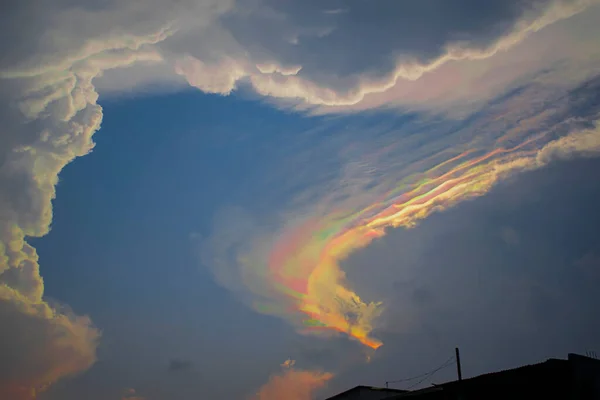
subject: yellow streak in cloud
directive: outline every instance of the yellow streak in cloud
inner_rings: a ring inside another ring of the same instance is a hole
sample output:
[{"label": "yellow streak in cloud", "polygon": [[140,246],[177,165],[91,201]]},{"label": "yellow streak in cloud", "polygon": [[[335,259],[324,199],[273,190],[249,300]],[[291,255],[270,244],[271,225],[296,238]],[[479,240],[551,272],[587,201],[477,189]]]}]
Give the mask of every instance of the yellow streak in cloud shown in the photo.
[{"label": "yellow streak in cloud", "polygon": [[[294,312],[304,314],[303,324],[308,332],[341,332],[375,350],[383,343],[371,336],[377,318],[382,312],[382,304],[377,302],[366,302],[346,284],[344,272],[340,269],[340,262],[354,251],[385,235],[387,228],[403,227],[409,228],[436,211],[441,211],[462,201],[485,194],[502,178],[512,173],[535,168],[541,165],[538,155],[565,142],[569,145],[568,149],[580,148],[572,145],[573,140],[563,138],[548,144],[548,135],[544,133],[527,139],[513,147],[503,147],[504,140],[498,141],[494,149],[485,153],[474,150],[469,150],[449,158],[426,171],[403,179],[376,202],[360,210],[337,210],[327,215],[309,218],[283,233],[271,249],[268,264],[267,279],[277,299],[284,299],[285,309],[278,311],[283,314]],[[579,142],[596,144],[587,134]]]}]

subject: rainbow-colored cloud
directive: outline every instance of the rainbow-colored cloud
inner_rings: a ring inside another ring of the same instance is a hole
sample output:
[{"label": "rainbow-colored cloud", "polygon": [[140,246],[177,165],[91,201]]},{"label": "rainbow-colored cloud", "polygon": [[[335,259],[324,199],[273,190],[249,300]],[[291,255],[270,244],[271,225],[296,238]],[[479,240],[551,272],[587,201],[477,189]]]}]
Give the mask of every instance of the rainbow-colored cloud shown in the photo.
[{"label": "rainbow-colored cloud", "polygon": [[[581,139],[584,147],[591,142],[589,136],[597,137],[597,130],[575,133],[554,141],[556,132],[550,129],[538,134],[522,129],[514,129],[509,132],[503,132],[485,143],[473,141],[459,148],[445,148],[402,168],[380,168],[383,172],[372,177],[368,192],[355,196],[338,196],[326,193],[323,201],[313,206],[312,211],[293,218],[274,234],[265,234],[259,229],[260,225],[252,222],[244,223],[242,214],[232,218],[230,226],[233,230],[214,237],[210,244],[211,262],[218,279],[229,288],[239,293],[261,313],[279,316],[293,323],[301,333],[328,334],[343,333],[374,350],[383,344],[372,335],[385,305],[380,301],[366,301],[353,290],[339,264],[353,252],[385,234],[388,228],[410,228],[434,212],[446,209],[461,201],[484,195],[499,180],[515,172],[535,168],[545,163],[542,156],[566,143],[573,149],[572,142]],[[402,176],[402,171],[413,171],[428,163],[430,167],[420,172]],[[241,237],[237,246],[231,246],[227,241],[235,234]],[[390,157],[379,150],[377,154],[388,163]],[[394,176],[401,177],[394,182]]]}]

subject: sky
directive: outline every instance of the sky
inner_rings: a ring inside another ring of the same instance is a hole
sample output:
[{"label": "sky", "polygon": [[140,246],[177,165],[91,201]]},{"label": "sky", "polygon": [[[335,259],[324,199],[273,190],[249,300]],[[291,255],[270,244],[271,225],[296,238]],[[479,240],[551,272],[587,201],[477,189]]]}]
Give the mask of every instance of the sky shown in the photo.
[{"label": "sky", "polygon": [[[0,398],[12,400],[177,400],[181,399],[318,400],[360,384],[411,389],[455,378],[451,356],[460,346],[464,377],[600,349],[600,328],[595,305],[600,303],[600,179],[600,4],[599,0],[423,0],[419,1],[299,0],[86,0],[8,1],[0,5],[0,380]],[[426,380],[403,380],[446,365]]]}]

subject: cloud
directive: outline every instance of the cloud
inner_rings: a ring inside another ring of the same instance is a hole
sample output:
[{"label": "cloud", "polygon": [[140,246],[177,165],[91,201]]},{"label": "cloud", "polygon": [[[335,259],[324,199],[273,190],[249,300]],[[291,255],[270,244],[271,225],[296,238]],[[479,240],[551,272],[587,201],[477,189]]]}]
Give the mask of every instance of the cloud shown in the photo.
[{"label": "cloud", "polygon": [[548,144],[540,150],[537,156],[537,162],[542,165],[546,164],[554,160],[563,160],[578,157],[587,157],[596,156],[600,151],[600,124],[597,123],[595,128],[578,132],[573,134],[556,140]]},{"label": "cloud", "polygon": [[[407,109],[458,109],[464,113],[477,109],[477,101],[490,99],[536,74],[544,73],[546,80],[556,84],[568,80],[572,83],[583,80],[596,70],[600,56],[592,39],[597,26],[593,21],[600,11],[597,0],[495,1],[484,6],[474,6],[465,0],[431,1],[429,5],[399,3],[387,0],[376,5],[356,1],[341,8],[324,8],[320,3],[311,1],[298,4],[269,1],[206,1],[201,2],[183,1],[172,7],[159,2],[124,2],[104,8],[74,8],[62,3],[46,10],[28,10],[15,13],[22,19],[12,17],[4,26],[7,30],[29,18],[51,37],[62,37],[60,41],[43,41],[40,35],[18,30],[17,41],[25,43],[24,48],[37,48],[38,52],[22,52],[6,46],[13,75],[46,64],[59,71],[92,53],[119,47],[119,41],[146,42],[143,46],[157,61],[117,71],[106,68],[96,81],[102,91],[115,93],[147,86],[182,88],[185,82],[206,92],[224,94],[248,85],[259,95],[315,112],[353,111],[383,107]],[[65,24],[65,20],[78,20],[85,29]],[[375,23],[367,23],[377,15],[395,15],[393,19],[382,17]]]},{"label": "cloud", "polygon": [[[365,296],[377,296],[389,304],[381,318],[385,322],[375,334],[386,343],[369,366],[359,367],[339,379],[347,385],[358,380],[365,385],[412,376],[441,364],[457,344],[462,350],[464,373],[469,376],[541,361],[549,357],[564,357],[569,352],[582,352],[598,345],[599,322],[593,317],[596,313],[598,273],[592,274],[598,249],[600,234],[597,228],[600,216],[595,207],[600,195],[600,188],[593,176],[600,163],[600,158],[554,163],[501,183],[484,196],[428,218],[412,229],[396,229],[353,254],[341,265],[358,292]],[[504,224],[509,225],[520,236],[519,246],[506,246],[498,234]],[[433,383],[455,378],[455,370],[451,369],[435,379]]]},{"label": "cloud", "polygon": [[[60,170],[76,157],[87,154],[93,147],[91,136],[100,127],[101,109],[96,103],[97,95],[91,83],[92,78],[102,71],[102,64],[97,57],[92,57],[67,71],[58,72],[54,71],[4,72],[3,89],[0,94],[3,119],[6,123],[2,138],[0,185],[3,189],[0,195],[0,295],[14,323],[8,325],[7,337],[3,344],[31,363],[26,368],[40,375],[25,379],[25,383],[37,386],[47,385],[60,378],[86,369],[93,363],[99,334],[86,318],[70,316],[59,308],[51,306],[43,299],[43,281],[40,274],[36,250],[25,241],[27,237],[39,237],[48,233],[52,216],[51,202],[54,196]],[[126,65],[135,60],[135,55],[125,52],[120,59],[110,61],[114,65]],[[23,330],[33,325],[39,337],[22,341]],[[37,361],[34,355],[45,357]],[[14,365],[15,371],[25,372]]]},{"label": "cloud", "polygon": [[189,370],[193,367],[193,363],[191,361],[187,360],[174,359],[169,362],[168,370],[171,372],[177,372]]},{"label": "cloud", "polygon": [[237,64],[236,60],[223,60],[217,65],[208,65],[198,59],[188,55],[178,61],[175,67],[175,71],[179,74],[186,77],[189,84],[207,93],[215,93],[228,95],[235,89],[236,83],[239,79],[245,76],[243,68]]},{"label": "cloud", "polygon": [[[476,6],[465,0],[431,1],[427,4],[409,4],[385,0],[375,5],[354,1],[343,8],[324,8],[319,2],[286,3],[264,0],[260,1],[215,2],[214,10],[208,6],[196,8],[186,3],[167,12],[161,6],[147,7],[150,17],[144,27],[152,25],[163,27],[165,35],[152,46],[165,60],[160,67],[139,67],[98,80],[99,88],[108,92],[122,91],[129,87],[162,83],[179,87],[185,82],[208,93],[228,94],[237,89],[247,87],[270,100],[319,113],[385,108],[474,111],[480,100],[488,100],[540,73],[548,83],[559,85],[565,81],[573,84],[584,80],[596,71],[600,58],[594,40],[598,27],[594,22],[600,12],[598,0],[580,0],[494,1],[484,6]],[[131,17],[129,3],[124,3],[121,20]],[[197,20],[202,13],[218,17]],[[131,30],[143,31],[134,20]]]},{"label": "cloud", "polygon": [[[371,4],[355,2],[343,13],[327,14],[317,2],[304,2],[298,7],[268,1],[260,7],[245,6],[244,2],[222,22],[247,55],[221,65],[220,75],[227,74],[229,83],[222,93],[229,93],[236,83],[248,81],[253,90],[264,96],[298,101],[305,106],[319,106],[320,112],[388,106],[394,104],[405,107],[443,105],[450,100],[463,102],[472,96],[489,98],[528,75],[548,68],[548,64],[575,56],[572,50],[557,53],[556,47],[548,48],[554,35],[548,34],[542,48],[535,42],[529,43],[529,50],[535,45],[537,58],[531,60],[530,51],[522,49],[505,59],[504,53],[545,27],[578,14],[598,2],[594,1],[540,1],[533,3],[518,1],[494,2],[481,7],[465,6],[463,0],[454,0],[426,5],[409,4],[386,1],[375,7]],[[562,33],[561,38],[578,45],[567,47],[581,49],[577,57],[590,59],[590,52],[598,55],[592,42],[586,47],[578,36]],[[205,85],[194,83],[206,68],[202,65],[196,71],[189,67],[184,75],[192,85],[204,90]],[[470,10],[459,13],[446,12],[456,18],[441,19],[443,10]],[[381,17],[377,23],[364,23],[376,15]],[[586,71],[593,71],[598,61],[585,66]],[[379,93],[387,93],[381,97],[366,98]],[[395,15],[389,22],[383,15]],[[433,8],[440,11],[435,14],[429,13]],[[359,22],[362,30],[354,29]],[[494,58],[493,63],[482,62]],[[510,67],[515,73],[505,72]]]},{"label": "cloud", "polygon": [[126,389],[121,399],[122,400],[144,400],[145,398],[137,394],[135,389]]},{"label": "cloud", "polygon": [[425,73],[416,80],[398,79],[394,85],[385,91],[366,94],[361,101],[353,105],[332,107],[320,106],[312,112],[327,113],[343,111],[350,112],[380,108],[391,109],[445,112],[458,117],[472,114],[486,105],[488,101],[501,94],[506,93],[526,82],[543,81],[546,86],[563,88],[576,85],[595,75],[600,55],[592,38],[597,36],[595,22],[600,14],[600,9],[596,6],[570,18],[551,24],[540,31],[525,37],[519,42],[510,47],[487,57],[478,59],[451,60]]},{"label": "cloud", "polygon": [[[363,101],[368,94],[385,92],[401,83],[414,82],[452,62],[489,59],[518,44],[534,32],[580,13],[598,2],[590,0],[498,1],[469,9],[474,14],[442,18],[443,13],[429,14],[431,9],[451,11],[464,7],[464,0],[458,0],[408,5],[385,1],[376,9],[364,2],[354,2],[338,13],[334,7],[323,8],[319,2],[288,3],[217,0],[170,2],[136,0],[74,6],[69,0],[37,5],[12,1],[0,18],[0,50],[5,55],[0,62],[0,118],[3,122],[0,150],[0,296],[3,317],[10,319],[3,343],[23,365],[1,366],[16,373],[2,387],[27,393],[84,370],[94,362],[99,333],[87,317],[77,316],[44,300],[44,287],[35,250],[26,240],[49,233],[58,174],[69,163],[93,150],[92,135],[99,129],[102,117],[96,84],[118,69],[134,75],[136,79],[121,78],[141,85],[156,81],[181,82],[178,75],[205,92],[227,94],[247,83],[260,95],[300,101],[307,106],[351,106]],[[379,301],[365,301],[349,288],[338,263],[356,249],[383,235],[387,227],[410,226],[432,212],[486,192],[498,179],[514,171],[532,167],[530,154],[555,133],[541,132],[541,139],[532,137],[528,126],[513,126],[507,138],[515,143],[496,144],[497,130],[477,143],[471,129],[468,150],[453,151],[457,148],[439,141],[424,149],[406,139],[401,142],[415,150],[407,158],[431,155],[402,165],[421,175],[396,176],[394,182],[384,177],[401,166],[380,164],[373,175],[355,177],[356,168],[348,166],[343,183],[334,182],[332,197],[321,200],[316,211],[288,211],[284,222],[275,221],[276,228],[256,232],[254,221],[231,237],[240,237],[235,261],[225,260],[228,267],[216,273],[219,280],[246,298],[257,310],[283,316],[311,332],[342,332],[375,349],[382,343],[370,335],[381,309]],[[563,153],[589,151],[590,137],[555,143],[542,158],[561,157]],[[356,30],[359,18],[372,17],[375,10],[382,16],[399,15],[406,20],[386,20]],[[527,121],[513,109],[505,111],[504,117]],[[213,251],[230,253],[232,243],[222,243]],[[122,90],[127,86],[105,80],[105,87]],[[552,94],[536,92],[536,99],[553,99]],[[372,188],[366,196],[355,196],[357,189]],[[30,326],[38,337],[21,334]],[[554,109],[541,120],[551,122]],[[413,96],[401,94],[399,103]],[[597,66],[593,53],[589,65]],[[251,244],[246,239],[257,232]],[[453,132],[451,138],[465,134]]]},{"label": "cloud", "polygon": [[4,37],[1,47],[5,50],[0,67],[0,112],[3,122],[0,151],[0,304],[3,330],[1,371],[1,390],[23,387],[23,393],[34,393],[62,378],[84,371],[93,364],[100,334],[87,317],[76,316],[60,307],[49,304],[43,297],[44,286],[35,249],[26,242],[26,237],[41,237],[49,232],[52,216],[52,205],[59,172],[75,158],[87,154],[93,147],[92,136],[99,128],[103,113],[92,81],[108,69],[127,67],[135,63],[150,64],[163,62],[162,56],[150,46],[167,37],[172,31],[168,22],[146,21],[130,26],[134,3],[128,3],[124,9],[96,10],[70,6],[66,1],[49,6],[33,7],[13,3],[12,13],[2,13]]},{"label": "cloud", "polygon": [[62,377],[74,374],[89,368],[95,361],[95,351],[99,333],[93,327],[89,318],[77,316],[68,311],[50,307],[46,302],[32,302],[17,292],[5,286],[0,289],[0,319],[5,325],[1,337],[0,351],[3,355],[0,365],[0,392],[9,388],[19,387],[32,393],[43,390],[50,384]]},{"label": "cloud", "polygon": [[[379,348],[383,342],[372,335],[381,327],[379,316],[385,312],[385,303],[375,295],[361,296],[340,265],[358,249],[366,247],[393,228],[412,228],[431,215],[487,193],[498,183],[519,173],[541,167],[540,156],[557,147],[564,148],[563,143],[582,143],[568,148],[591,153],[597,150],[588,138],[589,120],[598,116],[599,109],[594,99],[595,80],[578,88],[561,91],[547,90],[536,83],[521,87],[512,94],[503,97],[479,115],[453,125],[450,120],[436,126],[425,123],[394,130],[385,125],[362,132],[362,141],[346,129],[344,143],[351,143],[360,149],[355,152],[331,146],[326,140],[310,144],[304,156],[311,160],[328,160],[340,156],[338,173],[321,180],[314,180],[315,175],[322,178],[327,167],[320,163],[313,173],[309,164],[305,182],[295,172],[282,169],[281,184],[270,180],[270,190],[295,182],[295,187],[306,187],[307,194],[274,207],[282,212],[265,220],[240,209],[226,209],[216,216],[213,235],[202,246],[204,264],[210,267],[218,281],[259,312],[280,317],[291,323],[298,332],[322,336],[346,335],[373,349]],[[501,233],[508,242],[516,243],[516,235]],[[581,100],[574,109],[573,99]],[[282,197],[275,193],[266,197]]]},{"label": "cloud", "polygon": [[261,387],[252,400],[276,400],[284,398],[291,400],[311,400],[316,391],[324,387],[333,376],[332,374],[319,371],[311,371],[301,370],[293,368],[294,363],[287,364],[282,372],[272,375],[267,383]]},{"label": "cloud", "polygon": [[[427,65],[453,52],[457,57],[470,56],[466,54],[458,55],[459,50],[472,49],[474,54],[493,49],[501,43],[512,44],[530,31],[535,31],[554,21],[579,11],[593,3],[588,1],[491,1],[484,6],[461,0],[440,1],[432,0],[422,4],[408,4],[385,0],[376,5],[354,1],[345,4],[344,12],[326,13],[335,8],[324,8],[321,2],[310,1],[294,4],[267,0],[254,7],[252,2],[240,2],[235,12],[223,21],[244,48],[258,47],[267,56],[271,55],[284,64],[303,65],[303,71],[316,81],[319,72],[327,74],[335,73],[342,77],[366,73],[374,77],[392,76],[404,62]],[[260,21],[260,29],[248,22]],[[356,26],[361,26],[361,31],[355,30]],[[326,81],[331,82],[330,76],[326,76]]]}]

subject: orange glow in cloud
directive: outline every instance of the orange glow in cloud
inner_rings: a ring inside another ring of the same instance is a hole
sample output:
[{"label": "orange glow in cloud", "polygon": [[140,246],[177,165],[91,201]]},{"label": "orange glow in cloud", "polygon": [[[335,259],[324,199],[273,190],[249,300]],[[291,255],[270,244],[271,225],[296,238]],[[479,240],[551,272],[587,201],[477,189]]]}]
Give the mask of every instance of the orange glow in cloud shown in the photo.
[{"label": "orange glow in cloud", "polygon": [[326,385],[326,383],[334,376],[330,373],[315,371],[299,370],[292,368],[294,362],[289,360],[283,364],[284,370],[278,374],[272,375],[267,383],[261,387],[256,395],[251,398],[251,400],[312,400],[315,392]]},{"label": "orange glow in cloud", "polygon": [[345,284],[345,273],[340,268],[340,262],[357,249],[365,246],[386,233],[386,229],[392,227],[412,227],[420,220],[437,211],[443,210],[461,201],[484,194],[504,175],[516,169],[527,169],[535,166],[537,153],[544,135],[538,135],[512,147],[503,147],[498,141],[496,149],[486,152],[469,150],[453,156],[424,172],[407,177],[396,184],[375,202],[361,209],[353,210],[339,205],[339,209],[324,215],[309,217],[282,233],[270,250],[264,278],[268,283],[268,297],[279,301],[257,307],[261,311],[274,314],[303,314],[302,329],[309,332],[341,332],[373,349],[379,348],[383,343],[371,336],[377,318],[383,311],[381,302],[365,302]]},{"label": "orange glow in cloud", "polygon": [[25,385],[11,384],[12,385],[0,386],[0,399],[21,400],[34,400],[36,397],[36,391],[30,387]]},{"label": "orange glow in cloud", "polygon": [[[438,144],[415,148],[410,142],[386,142],[364,158],[369,175],[365,178],[352,164],[337,183],[328,181],[324,190],[318,186],[300,194],[300,200],[288,214],[283,215],[284,226],[278,229],[268,225],[269,221],[256,221],[242,212],[228,210],[218,220],[216,232],[203,247],[205,259],[220,283],[240,295],[241,299],[261,313],[279,317],[291,323],[299,332],[323,336],[344,335],[366,346],[368,352],[379,349],[383,344],[376,336],[376,329],[384,327],[380,317],[384,311],[383,299],[363,299],[351,285],[340,265],[352,253],[386,234],[386,230],[399,227],[410,228],[436,211],[442,211],[462,201],[484,195],[500,180],[519,172],[543,166],[553,159],[569,158],[571,154],[596,154],[598,150],[598,129],[568,132],[562,123],[539,134],[533,134],[529,119],[521,119],[520,129],[496,130],[482,139],[469,130],[465,134],[465,141],[459,146],[445,145],[445,138]],[[498,114],[504,119],[508,115],[503,108]],[[477,126],[474,131],[486,128]]]}]

